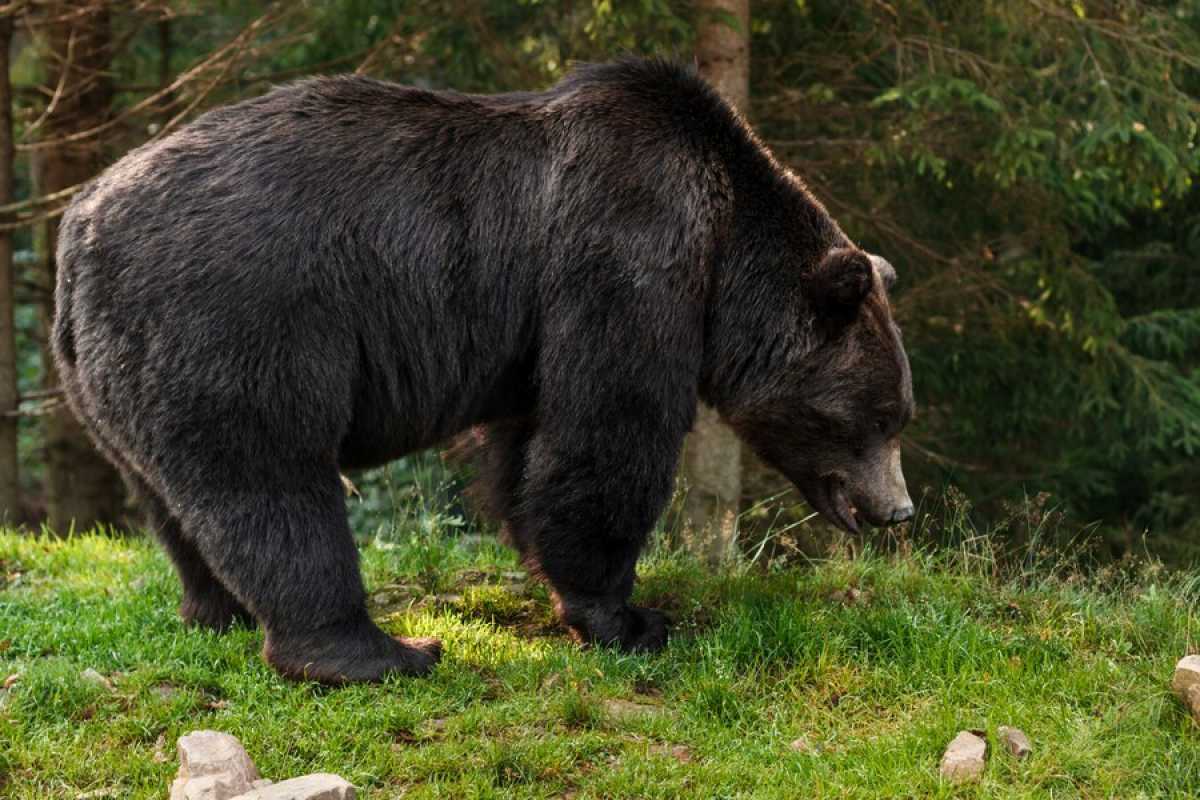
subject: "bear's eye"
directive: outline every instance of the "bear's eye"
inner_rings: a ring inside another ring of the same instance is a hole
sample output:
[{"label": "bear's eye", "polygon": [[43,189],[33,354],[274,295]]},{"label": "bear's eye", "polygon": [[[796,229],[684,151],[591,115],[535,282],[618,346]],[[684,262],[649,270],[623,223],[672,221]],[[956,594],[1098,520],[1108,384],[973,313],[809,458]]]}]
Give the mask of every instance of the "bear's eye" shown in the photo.
[{"label": "bear's eye", "polygon": [[879,417],[876,422],[876,427],[880,434],[886,435],[888,433],[890,426],[889,421],[885,418]]}]

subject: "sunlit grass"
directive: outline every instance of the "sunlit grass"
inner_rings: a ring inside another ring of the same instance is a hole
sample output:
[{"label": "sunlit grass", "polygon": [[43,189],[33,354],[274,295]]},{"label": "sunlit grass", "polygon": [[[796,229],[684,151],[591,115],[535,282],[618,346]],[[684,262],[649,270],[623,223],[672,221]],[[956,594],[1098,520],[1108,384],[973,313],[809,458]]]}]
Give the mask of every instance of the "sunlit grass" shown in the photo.
[{"label": "sunlit grass", "polygon": [[[436,540],[429,534],[380,538],[363,546],[363,565],[382,624],[396,633],[440,636],[446,658],[431,678],[333,690],[282,681],[261,662],[259,631],[240,629],[224,636],[184,629],[175,614],[179,588],[164,557],[151,542],[90,535],[63,540],[0,533],[0,677],[19,674],[0,711],[0,796],[30,800],[108,791],[113,798],[162,798],[175,770],[174,740],[191,729],[216,728],[239,735],[265,775],[276,779],[316,771],[339,772],[362,788],[361,797],[639,798],[960,796],[1009,797],[1194,797],[1200,789],[1200,730],[1167,691],[1173,663],[1200,643],[1195,576],[1170,576],[1148,566],[1086,576],[1047,567],[1002,569],[986,536],[935,552],[908,546],[764,569],[741,564],[713,577],[683,558],[656,550],[643,563],[639,599],[667,608],[678,623],[669,650],[653,657],[580,650],[554,625],[545,590],[515,581],[516,559],[489,539]],[[939,781],[936,766],[945,743],[961,728],[993,730],[1002,723],[1022,727],[1035,742],[1034,756],[1021,763],[994,749],[980,786],[958,790]],[[80,679],[89,667],[113,680],[113,692]],[[612,700],[632,701],[635,713],[614,712]]]}]

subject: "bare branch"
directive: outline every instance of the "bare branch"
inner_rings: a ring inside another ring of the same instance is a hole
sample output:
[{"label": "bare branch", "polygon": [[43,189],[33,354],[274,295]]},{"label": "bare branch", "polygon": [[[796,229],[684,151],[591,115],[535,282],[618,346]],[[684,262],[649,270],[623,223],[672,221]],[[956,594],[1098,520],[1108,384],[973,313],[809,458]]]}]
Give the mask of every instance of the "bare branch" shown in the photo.
[{"label": "bare branch", "polygon": [[[19,217],[16,221],[0,224],[0,232],[6,232],[16,230],[34,225],[57,218],[63,214],[69,206],[69,204],[64,204],[56,208],[36,215],[24,217]],[[83,185],[79,184],[62,191],[74,193]]]},{"label": "bare branch", "polygon": [[0,215],[5,215],[30,209],[67,199],[73,196],[83,184],[78,184],[55,192],[22,201],[0,206]]},{"label": "bare branch", "polygon": [[59,80],[50,101],[39,117],[26,128],[23,138],[28,139],[30,134],[38,130],[57,108],[64,95],[71,64],[74,59],[74,52],[77,41],[76,32],[73,28],[70,33],[67,48],[67,66],[60,71]]},{"label": "bare branch", "polygon": [[64,401],[60,398],[50,398],[32,407],[7,411],[2,415],[6,418],[35,417],[48,415],[55,412],[59,408],[64,405]]},{"label": "bare branch", "polygon": [[[21,145],[18,149],[25,152],[56,147],[94,138],[120,124],[129,118],[154,107],[162,100],[168,97],[207,71],[219,65],[222,75],[227,74],[233,61],[244,52],[246,43],[278,24],[293,12],[289,10],[280,10],[277,6],[250,23],[229,42],[180,75],[175,81],[132,106],[116,117],[85,131],[80,131],[64,136]],[[211,92],[212,85],[204,93]]]}]

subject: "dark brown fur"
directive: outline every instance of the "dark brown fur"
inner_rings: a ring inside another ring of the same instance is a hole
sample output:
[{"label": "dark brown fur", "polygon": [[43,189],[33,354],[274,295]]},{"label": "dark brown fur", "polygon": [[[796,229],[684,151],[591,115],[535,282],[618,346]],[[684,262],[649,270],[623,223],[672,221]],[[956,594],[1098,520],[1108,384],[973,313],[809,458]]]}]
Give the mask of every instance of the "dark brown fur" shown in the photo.
[{"label": "dark brown fur", "polygon": [[637,555],[670,494],[678,454],[699,399],[712,403],[769,459],[806,487],[870,464],[876,439],[893,436],[910,412],[907,365],[890,321],[879,273],[793,175],[780,167],[733,111],[693,74],[661,62],[628,61],[582,68],[547,92],[480,97],[427,91],[356,77],[309,80],[206,115],[172,136],[134,151],[79,194],[61,225],[54,349],[70,406],[145,501],[184,584],[183,614],[193,622],[218,628],[252,616],[266,628],[265,657],[284,674],[336,683],[427,671],[439,656],[436,642],[392,640],[369,621],[338,470],[372,467],[479,425],[488,431],[484,492],[526,561],[552,585],[563,620],[582,640],[650,650],[667,640],[663,615],[628,605]]}]

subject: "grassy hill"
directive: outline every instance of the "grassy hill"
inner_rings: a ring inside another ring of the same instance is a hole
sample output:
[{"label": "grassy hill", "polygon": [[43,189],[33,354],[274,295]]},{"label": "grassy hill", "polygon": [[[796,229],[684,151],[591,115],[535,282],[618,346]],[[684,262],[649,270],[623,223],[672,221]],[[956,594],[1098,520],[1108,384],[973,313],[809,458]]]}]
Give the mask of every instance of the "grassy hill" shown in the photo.
[{"label": "grassy hill", "polygon": [[[367,544],[361,553],[376,613],[390,631],[443,637],[446,658],[431,678],[333,690],[284,682],[260,661],[261,632],[241,628],[223,637],[183,628],[176,614],[178,585],[163,554],[150,542],[84,535],[62,540],[0,533],[0,677],[19,675],[0,700],[0,796],[7,798],[163,798],[176,768],[174,740],[192,729],[218,729],[239,736],[265,776],[276,780],[315,771],[338,772],[360,787],[360,798],[466,798],[1131,797],[1194,797],[1200,794],[1200,729],[1167,690],[1176,659],[1200,648],[1200,575],[1169,575],[1151,565],[1080,574],[1044,567],[1002,569],[983,537],[953,549],[865,553],[767,570],[743,565],[711,577],[679,557],[655,551],[644,562],[638,599],[670,610],[678,632],[665,654],[638,657],[578,648],[554,625],[545,590],[523,580],[511,555],[485,537]],[[938,779],[938,760],[947,741],[963,728],[984,729],[993,737],[988,767],[980,784],[957,788]],[[1023,728],[1034,742],[1034,755],[1020,763],[995,746],[994,729],[1005,724]],[[89,668],[109,678],[112,688],[80,677]]]}]

